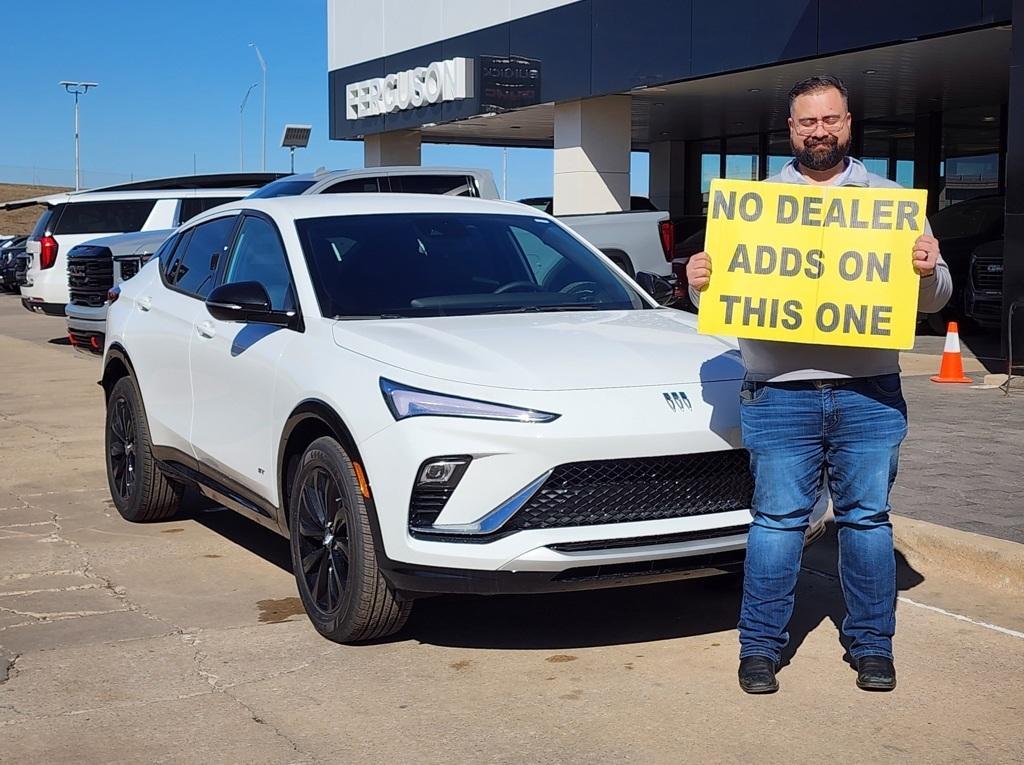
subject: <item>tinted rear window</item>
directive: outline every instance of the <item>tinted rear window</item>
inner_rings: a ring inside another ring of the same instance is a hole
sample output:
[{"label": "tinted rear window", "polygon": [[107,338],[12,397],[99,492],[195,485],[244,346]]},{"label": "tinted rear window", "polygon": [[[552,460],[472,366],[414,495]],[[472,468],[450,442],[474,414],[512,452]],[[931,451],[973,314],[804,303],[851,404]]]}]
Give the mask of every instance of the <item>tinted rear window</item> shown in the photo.
[{"label": "tinted rear window", "polygon": [[236,201],[237,197],[218,198],[220,197],[210,197],[208,198],[186,198],[181,200],[179,215],[179,225],[184,223],[201,213],[218,206],[231,202]]},{"label": "tinted rear window", "polygon": [[45,208],[36,223],[30,235],[30,239],[38,239],[46,234],[48,227],[52,221],[56,219],[65,206],[62,204]]},{"label": "tinted rear window", "polygon": [[53,234],[78,234],[123,233],[140,231],[154,207],[156,199],[101,202],[86,202],[66,204],[53,229]]},{"label": "tinted rear window", "polygon": [[314,180],[281,180],[270,183],[249,195],[249,198],[270,198],[299,195],[314,184]]},{"label": "tinted rear window", "polygon": [[394,175],[390,177],[391,191],[405,193],[434,194],[444,195],[453,193],[460,196],[476,196],[475,189],[471,178],[464,175]]}]

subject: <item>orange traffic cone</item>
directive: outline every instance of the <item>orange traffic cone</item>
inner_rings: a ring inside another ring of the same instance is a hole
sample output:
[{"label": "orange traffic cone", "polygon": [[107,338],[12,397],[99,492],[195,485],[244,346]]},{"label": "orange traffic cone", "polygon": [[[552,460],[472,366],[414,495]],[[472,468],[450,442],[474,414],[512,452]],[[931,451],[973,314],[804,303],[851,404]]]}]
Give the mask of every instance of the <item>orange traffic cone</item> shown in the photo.
[{"label": "orange traffic cone", "polygon": [[942,383],[971,383],[975,382],[964,374],[957,322],[949,322],[947,329],[947,334],[939,374],[930,378],[933,382]]}]

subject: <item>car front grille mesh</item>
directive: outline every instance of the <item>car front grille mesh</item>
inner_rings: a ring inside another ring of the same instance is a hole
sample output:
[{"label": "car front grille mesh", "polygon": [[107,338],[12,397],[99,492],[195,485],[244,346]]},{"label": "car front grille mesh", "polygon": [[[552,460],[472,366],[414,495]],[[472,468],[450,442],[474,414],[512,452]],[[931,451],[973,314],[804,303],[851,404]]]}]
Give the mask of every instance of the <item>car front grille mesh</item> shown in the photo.
[{"label": "car front grille mesh", "polygon": [[749,456],[745,449],[714,452],[643,458],[591,461],[565,464],[556,468],[538,491],[507,523],[502,530],[511,531],[633,522],[711,514],[751,508],[753,480],[749,470]]},{"label": "car front grille mesh", "polygon": [[70,295],[70,301],[73,305],[96,307],[102,306],[106,302],[108,290],[113,286],[113,265],[110,257],[79,256],[68,258],[68,283]]}]

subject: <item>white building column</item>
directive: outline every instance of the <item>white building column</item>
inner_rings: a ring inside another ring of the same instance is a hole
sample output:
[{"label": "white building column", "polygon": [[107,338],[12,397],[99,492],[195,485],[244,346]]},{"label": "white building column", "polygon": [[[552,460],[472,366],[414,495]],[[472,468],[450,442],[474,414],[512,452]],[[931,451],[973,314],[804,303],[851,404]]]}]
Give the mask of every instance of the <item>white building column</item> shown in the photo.
[{"label": "white building column", "polygon": [[363,140],[364,144],[364,167],[373,167],[405,165],[412,165],[417,166],[421,164],[421,132],[417,130],[401,130],[365,136]]},{"label": "white building column", "polygon": [[649,198],[658,209],[669,212],[673,216],[682,216],[684,212],[685,193],[684,151],[685,141],[662,141],[649,144]]},{"label": "white building column", "polygon": [[608,212],[628,210],[630,194],[631,106],[631,97],[625,94],[554,104],[554,212],[559,215]]}]

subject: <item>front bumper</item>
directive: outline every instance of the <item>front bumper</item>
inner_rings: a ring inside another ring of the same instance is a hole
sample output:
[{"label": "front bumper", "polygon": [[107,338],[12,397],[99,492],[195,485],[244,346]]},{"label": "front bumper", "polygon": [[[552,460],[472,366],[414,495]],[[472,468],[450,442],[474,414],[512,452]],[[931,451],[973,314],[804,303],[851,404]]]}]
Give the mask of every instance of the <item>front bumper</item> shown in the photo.
[{"label": "front bumper", "polygon": [[[449,455],[470,455],[473,460],[434,523],[449,530],[471,526],[558,466],[571,463],[719,452],[740,448],[738,381],[701,384],[538,393],[504,402],[562,414],[558,420],[540,425],[446,417],[417,417],[392,424],[358,445],[372,489],[383,549],[398,588],[416,592],[508,592],[576,589],[636,583],[647,578],[694,576],[741,564],[751,515],[747,506],[721,511],[644,520],[527,529],[485,538],[443,536],[436,538],[410,533],[410,501],[419,467],[428,459]],[[691,408],[670,408],[664,392],[683,393]],[[814,516],[817,524],[828,504],[824,496]]]}]

